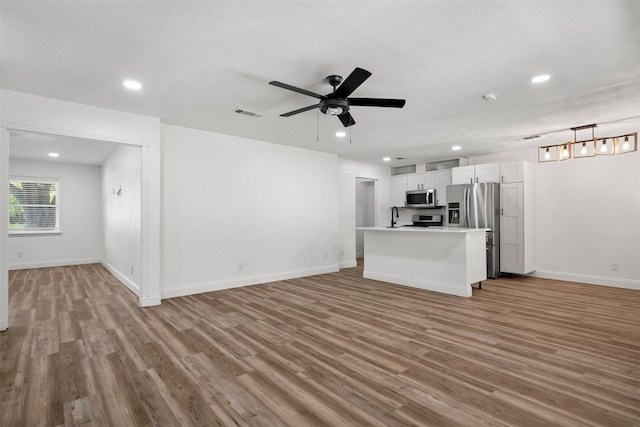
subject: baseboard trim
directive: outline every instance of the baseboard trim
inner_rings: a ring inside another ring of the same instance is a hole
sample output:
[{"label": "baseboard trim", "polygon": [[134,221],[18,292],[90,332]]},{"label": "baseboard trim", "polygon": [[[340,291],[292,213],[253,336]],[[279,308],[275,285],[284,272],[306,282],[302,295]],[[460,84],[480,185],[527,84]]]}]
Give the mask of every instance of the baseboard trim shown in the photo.
[{"label": "baseboard trim", "polygon": [[100,260],[101,264],[110,272],[130,290],[137,296],[141,295],[140,294],[140,287],[134,282],[127,277],[115,267],[105,260]]},{"label": "baseboard trim", "polygon": [[421,280],[371,271],[366,270],[362,273],[364,278],[386,282],[409,287],[432,291],[463,297],[472,297],[472,292],[471,285],[459,285],[448,283],[440,283],[423,280]]},{"label": "baseboard trim", "polygon": [[316,275],[337,272],[340,270],[338,264],[302,270],[294,270],[270,274],[242,277],[231,279],[183,285],[164,289],[161,292],[161,299],[172,298],[202,293],[253,285]]},{"label": "baseboard trim", "polygon": [[36,261],[30,262],[12,263],[8,265],[8,270],[17,270],[39,268],[44,268],[65,266],[78,265],[101,263],[101,258],[85,258],[83,259],[52,260],[46,261]]},{"label": "baseboard trim", "polygon": [[345,261],[340,263],[339,265],[340,269],[348,268],[352,268],[357,266],[357,261],[353,260],[355,261]]},{"label": "baseboard trim", "polygon": [[622,288],[636,290],[640,290],[640,280],[625,279],[590,275],[543,270],[537,270],[528,274],[528,276],[549,279],[583,283],[597,285]]},{"label": "baseboard trim", "polygon": [[159,294],[158,294],[146,297],[142,297],[139,299],[139,303],[140,307],[147,307],[156,306],[161,304],[161,295]]}]

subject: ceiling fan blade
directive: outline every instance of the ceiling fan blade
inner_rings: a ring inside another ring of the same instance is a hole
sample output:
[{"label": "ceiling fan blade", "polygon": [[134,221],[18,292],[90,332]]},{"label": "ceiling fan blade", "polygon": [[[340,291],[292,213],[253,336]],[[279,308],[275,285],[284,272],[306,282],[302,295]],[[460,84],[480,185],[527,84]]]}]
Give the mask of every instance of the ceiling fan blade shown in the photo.
[{"label": "ceiling fan blade", "polygon": [[348,98],[349,104],[352,106],[360,106],[381,107],[402,108],[405,104],[406,101],[403,99],[395,99],[373,98]]},{"label": "ceiling fan blade", "polygon": [[322,95],[303,89],[299,88],[283,83],[276,81],[272,81],[268,84],[272,85],[285,89],[289,90],[310,96],[320,99],[325,99],[326,97]]},{"label": "ceiling fan blade", "polygon": [[372,75],[369,71],[356,67],[352,73],[348,76],[336,90],[334,94],[337,97],[342,98],[346,98],[353,92],[367,79]]},{"label": "ceiling fan blade", "polygon": [[316,104],[306,107],[286,113],[279,115],[282,117],[287,117],[300,113],[314,109],[318,108],[318,104]]},{"label": "ceiling fan blade", "polygon": [[356,123],[355,121],[349,112],[348,112],[338,115],[338,116],[344,127],[348,127],[353,125]]}]

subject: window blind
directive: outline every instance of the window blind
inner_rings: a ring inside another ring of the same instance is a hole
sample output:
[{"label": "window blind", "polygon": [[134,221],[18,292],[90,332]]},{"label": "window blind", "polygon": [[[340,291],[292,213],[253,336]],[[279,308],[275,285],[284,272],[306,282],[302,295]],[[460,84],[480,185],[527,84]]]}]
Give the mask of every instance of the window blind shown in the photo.
[{"label": "window blind", "polygon": [[59,184],[57,179],[31,178],[19,178],[11,177],[9,184],[9,234],[26,234],[59,232],[59,207],[58,202]]}]

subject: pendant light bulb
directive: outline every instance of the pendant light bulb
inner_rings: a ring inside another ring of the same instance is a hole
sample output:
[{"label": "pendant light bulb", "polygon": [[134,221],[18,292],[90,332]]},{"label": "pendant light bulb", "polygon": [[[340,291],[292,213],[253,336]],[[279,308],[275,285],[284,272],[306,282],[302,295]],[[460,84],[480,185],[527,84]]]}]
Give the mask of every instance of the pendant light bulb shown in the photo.
[{"label": "pendant light bulb", "polygon": [[606,153],[607,151],[606,139],[604,139],[601,146],[600,151],[602,153]]},{"label": "pendant light bulb", "polygon": [[550,155],[549,149],[547,146],[546,151],[544,156],[545,160],[549,160],[551,156]]},{"label": "pendant light bulb", "polygon": [[568,146],[565,144],[563,147],[562,157],[564,158],[568,158],[569,156]]},{"label": "pendant light bulb", "polygon": [[624,150],[628,150],[630,147],[629,141],[629,137],[627,136],[625,136],[624,142],[622,146],[623,151]]},{"label": "pendant light bulb", "polygon": [[581,151],[581,155],[586,155],[587,153],[586,142],[583,142],[582,145]]}]

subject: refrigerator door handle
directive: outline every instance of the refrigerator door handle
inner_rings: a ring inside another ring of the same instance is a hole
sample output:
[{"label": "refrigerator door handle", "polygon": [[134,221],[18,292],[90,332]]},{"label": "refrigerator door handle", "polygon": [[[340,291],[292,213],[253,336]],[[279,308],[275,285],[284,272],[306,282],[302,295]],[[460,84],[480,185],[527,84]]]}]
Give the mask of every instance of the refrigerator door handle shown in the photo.
[{"label": "refrigerator door handle", "polygon": [[470,213],[470,190],[467,186],[465,189],[464,195],[465,211],[465,222],[466,222],[465,226],[469,229],[470,221],[469,217]]}]

